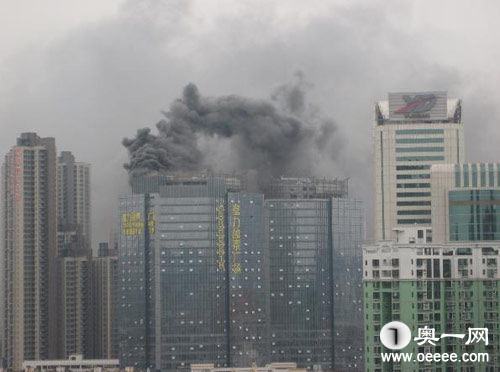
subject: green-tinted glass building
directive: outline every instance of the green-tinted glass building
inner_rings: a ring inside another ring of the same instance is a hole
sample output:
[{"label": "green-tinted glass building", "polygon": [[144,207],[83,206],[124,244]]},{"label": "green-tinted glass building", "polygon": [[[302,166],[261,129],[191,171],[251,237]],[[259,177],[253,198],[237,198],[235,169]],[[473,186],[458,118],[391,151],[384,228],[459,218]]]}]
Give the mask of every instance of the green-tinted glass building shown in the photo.
[{"label": "green-tinted glass building", "polygon": [[439,243],[467,241],[500,241],[500,167],[498,163],[463,163],[459,164],[450,164],[432,165],[431,170],[432,218],[432,226],[433,242]]},{"label": "green-tinted glass building", "polygon": [[457,190],[449,191],[448,197],[449,199],[449,235],[450,241],[479,241],[500,240],[500,189],[475,189],[461,191]]}]

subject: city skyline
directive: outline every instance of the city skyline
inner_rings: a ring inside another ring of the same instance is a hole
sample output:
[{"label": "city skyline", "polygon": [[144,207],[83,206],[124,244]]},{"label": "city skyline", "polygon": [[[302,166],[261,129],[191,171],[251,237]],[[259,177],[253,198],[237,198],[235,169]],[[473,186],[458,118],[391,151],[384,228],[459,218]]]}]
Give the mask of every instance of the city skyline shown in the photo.
[{"label": "city skyline", "polygon": [[335,372],[498,371],[500,364],[500,149],[495,140],[500,137],[500,1],[490,0],[477,4],[453,0],[307,0],[92,0],[72,6],[62,0],[41,3],[23,0],[0,5],[0,130],[1,196],[0,217],[0,372],[37,372],[44,365],[60,372],[72,370],[67,366],[101,366],[103,372],[201,372],[254,371]]},{"label": "city skyline", "polygon": [[[464,104],[464,122],[471,123],[465,130],[469,140],[466,149],[471,161],[500,159],[500,151],[490,143],[475,146],[481,142],[478,128],[485,132],[497,133],[496,124],[500,115],[497,103],[498,67],[494,62],[499,49],[492,17],[497,3],[487,2],[488,11],[470,4],[444,1],[432,6],[435,12],[430,12],[426,2],[397,4],[390,1],[372,2],[369,6],[360,2],[314,1],[306,4],[296,1],[260,3],[217,1],[217,7],[200,1],[132,2],[87,2],[70,9],[64,4],[38,6],[32,3],[32,12],[10,3],[2,13],[7,31],[0,44],[0,75],[5,82],[0,88],[0,94],[6,98],[0,105],[0,116],[3,134],[0,138],[0,155],[5,154],[11,140],[21,132],[36,131],[42,136],[57,136],[59,150],[72,150],[80,160],[94,164],[93,192],[97,199],[93,222],[93,245],[107,239],[117,194],[126,192],[126,174],[120,166],[128,160],[120,142],[125,137],[133,136],[137,128],[154,125],[183,86],[192,81],[209,96],[225,95],[234,93],[255,98],[266,98],[275,87],[291,80],[295,71],[302,70],[313,86],[310,90],[312,100],[337,122],[344,145],[338,161],[325,168],[325,176],[348,176],[359,181],[360,189],[351,192],[366,201],[368,216],[372,208],[370,167],[371,137],[365,128],[371,121],[371,104],[385,97],[388,91],[448,90],[450,97],[462,97]],[[470,18],[483,20],[471,25]],[[373,231],[369,219],[368,232]],[[230,32],[237,23],[237,32]],[[144,56],[138,59],[135,50]],[[50,12],[57,5],[58,12]]]}]

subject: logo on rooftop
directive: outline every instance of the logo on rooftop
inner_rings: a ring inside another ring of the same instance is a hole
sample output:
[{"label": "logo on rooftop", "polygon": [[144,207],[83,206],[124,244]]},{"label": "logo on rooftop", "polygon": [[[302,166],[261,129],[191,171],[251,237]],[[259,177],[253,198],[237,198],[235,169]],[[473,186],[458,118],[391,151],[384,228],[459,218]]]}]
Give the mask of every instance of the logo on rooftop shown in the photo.
[{"label": "logo on rooftop", "polygon": [[403,93],[389,93],[389,116],[390,120],[416,121],[424,119],[425,120],[442,120],[447,119],[447,96],[446,92],[405,92]]},{"label": "logo on rooftop", "polygon": [[396,114],[415,114],[427,112],[431,110],[434,106],[436,102],[436,96],[433,94],[421,94],[413,96],[405,95],[404,94],[403,99],[407,105],[395,111]]}]

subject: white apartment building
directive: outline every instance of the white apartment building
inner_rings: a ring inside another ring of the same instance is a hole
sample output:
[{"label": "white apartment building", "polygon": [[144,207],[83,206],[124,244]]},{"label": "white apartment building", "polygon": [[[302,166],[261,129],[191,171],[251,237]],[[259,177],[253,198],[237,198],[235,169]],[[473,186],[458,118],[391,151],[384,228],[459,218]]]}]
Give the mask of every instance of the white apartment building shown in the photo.
[{"label": "white apartment building", "polygon": [[[434,279],[463,280],[467,279],[482,280],[500,279],[499,270],[498,252],[500,251],[500,243],[491,244],[479,243],[466,243],[462,242],[441,244],[422,244],[387,242],[381,242],[363,246],[363,259],[364,281],[378,280],[399,281],[413,281],[421,279]],[[488,258],[496,258],[492,261]]]},{"label": "white apartment building", "polygon": [[375,237],[377,241],[396,240],[399,231],[409,228],[421,227],[425,232],[428,242],[432,241],[431,196],[430,173],[431,165],[443,163],[460,163],[464,158],[464,135],[461,114],[461,101],[457,99],[447,99],[447,92],[422,92],[418,93],[389,93],[388,100],[376,102],[374,106],[373,136],[375,203]]},{"label": "white apartment building", "polygon": [[2,251],[3,261],[0,269],[3,300],[0,338],[2,338],[3,355],[6,369],[18,371],[22,369],[22,362],[27,359],[45,359],[57,354],[57,332],[59,309],[57,305],[58,287],[57,279],[56,210],[56,187],[55,183],[56,163],[55,138],[41,138],[35,133],[23,133],[17,140],[17,145],[12,147],[6,155],[2,168]]}]

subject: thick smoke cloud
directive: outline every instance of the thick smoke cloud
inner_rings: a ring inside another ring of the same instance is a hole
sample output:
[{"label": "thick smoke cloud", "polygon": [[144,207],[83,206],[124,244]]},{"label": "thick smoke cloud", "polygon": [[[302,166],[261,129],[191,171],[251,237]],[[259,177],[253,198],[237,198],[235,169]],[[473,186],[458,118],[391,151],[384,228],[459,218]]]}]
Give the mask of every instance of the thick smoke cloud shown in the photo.
[{"label": "thick smoke cloud", "polygon": [[[58,150],[72,150],[78,159],[92,164],[93,245],[107,239],[116,222],[117,196],[128,192],[127,175],[122,166],[127,160],[127,149],[120,144],[123,136],[132,136],[139,127],[151,126],[151,135],[159,136],[154,125],[160,119],[158,111],[179,96],[186,82],[195,81],[203,95],[220,96],[230,92],[249,97],[267,97],[277,83],[285,81],[298,69],[305,71],[315,87],[306,95],[339,123],[338,129],[325,125],[324,131],[338,130],[331,136],[315,138],[324,149],[313,162],[315,176],[351,178],[349,189],[351,196],[365,201],[368,232],[372,223],[373,182],[371,154],[372,107],[376,100],[385,99],[388,91],[448,90],[449,97],[462,98],[466,138],[466,159],[471,161],[500,160],[500,146],[492,138],[500,136],[500,74],[499,1],[488,0],[481,6],[471,2],[449,0],[402,2],[398,0],[351,1],[297,0],[124,0],[114,15],[105,14],[77,24],[82,12],[75,2],[54,3],[44,2],[40,13],[34,5],[28,12],[22,2],[5,2],[3,37],[0,41],[0,128],[0,153],[5,154],[22,131],[36,131],[43,136],[55,136]],[[234,165],[233,148],[239,137],[221,139],[199,134],[195,136],[204,161],[228,170]],[[301,105],[299,93],[294,101],[313,117],[314,109],[308,104]],[[51,29],[62,16],[72,27]],[[95,7],[108,6],[112,2],[95,2]],[[91,2],[77,2],[86,9]],[[274,99],[275,106],[282,110],[281,103]],[[30,34],[30,42],[21,38]]]},{"label": "thick smoke cloud", "polygon": [[123,145],[128,149],[130,162],[124,165],[131,177],[141,176],[149,173],[182,171],[216,167],[216,164],[210,164],[210,157],[206,157],[199,148],[198,139],[202,137],[230,138],[230,148],[233,161],[231,170],[242,171],[252,170],[257,172],[261,185],[270,178],[285,174],[302,175],[314,174],[314,164],[319,152],[324,150],[336,133],[336,125],[332,119],[322,117],[319,109],[307,103],[306,90],[312,85],[306,82],[302,73],[298,72],[293,83],[280,86],[271,94],[271,100],[257,100],[234,95],[218,97],[203,97],[195,84],[190,83],[184,88],[182,97],[172,103],[168,112],[164,112],[165,119],[156,124],[158,135],[151,134],[150,128],[139,129],[134,139],[123,139]]}]

